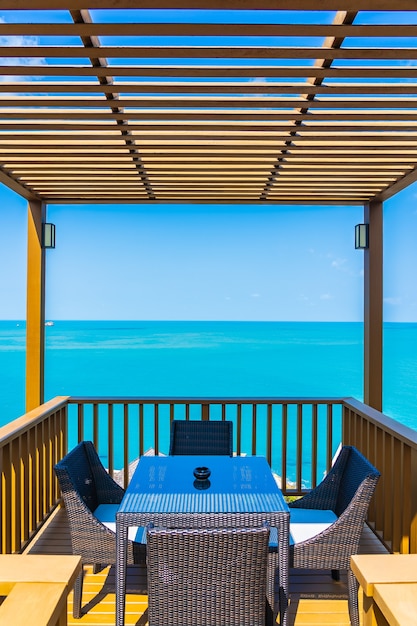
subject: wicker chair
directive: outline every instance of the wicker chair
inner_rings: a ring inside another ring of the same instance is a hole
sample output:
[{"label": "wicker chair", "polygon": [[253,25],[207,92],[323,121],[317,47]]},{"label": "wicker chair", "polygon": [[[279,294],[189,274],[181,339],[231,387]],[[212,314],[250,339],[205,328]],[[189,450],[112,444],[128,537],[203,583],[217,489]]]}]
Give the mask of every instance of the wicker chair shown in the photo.
[{"label": "wicker chair", "polygon": [[[59,462],[54,467],[69,521],[73,554],[81,555],[83,564],[93,565],[93,571],[97,572],[101,566],[116,563],[115,515],[125,491],[113,480],[103,466],[92,443],[85,441],[80,443]],[[128,563],[146,563],[146,546],[138,542],[128,540]],[[81,618],[82,614],[81,602],[82,600],[83,572],[77,578],[74,588],[73,618]],[[133,532],[137,538],[143,537],[143,529],[137,529]]]},{"label": "wicker chair", "polygon": [[265,626],[265,598],[269,529],[266,525],[260,528],[180,529],[149,528],[147,536],[148,605],[149,626],[228,626]]},{"label": "wicker chair", "polygon": [[333,578],[338,579],[339,570],[348,570],[349,613],[352,626],[359,626],[358,599],[358,584],[350,568],[350,557],[358,551],[359,541],[367,514],[369,504],[375,490],[380,474],[370,462],[353,446],[343,446],[332,468],[322,482],[314,489],[303,497],[289,504],[290,509],[297,509],[297,518],[303,508],[308,517],[308,510],[316,509],[333,511],[337,518],[327,529],[310,538],[290,546],[290,568],[331,569]]},{"label": "wicker chair", "polygon": [[200,421],[194,420],[173,420],[171,424],[169,455],[233,455],[233,422],[229,421],[205,420]]}]

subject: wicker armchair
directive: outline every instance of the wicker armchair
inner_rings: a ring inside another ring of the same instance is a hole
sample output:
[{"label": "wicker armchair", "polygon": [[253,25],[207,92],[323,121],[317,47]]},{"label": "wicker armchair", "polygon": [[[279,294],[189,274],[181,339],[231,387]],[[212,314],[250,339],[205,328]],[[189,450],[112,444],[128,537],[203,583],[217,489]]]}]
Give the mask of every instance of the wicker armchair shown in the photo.
[{"label": "wicker armchair", "polygon": [[339,570],[348,570],[349,613],[352,626],[359,626],[358,599],[358,584],[350,568],[350,556],[357,553],[361,534],[367,514],[369,504],[376,487],[380,474],[370,462],[353,446],[343,446],[333,466],[325,478],[317,487],[300,499],[289,504],[290,509],[297,509],[298,520],[304,508],[307,517],[312,509],[333,511],[337,518],[327,529],[310,538],[290,546],[290,567],[299,568],[332,570],[333,577],[337,579]]},{"label": "wicker armchair", "polygon": [[265,626],[265,598],[269,529],[266,524],[263,528],[177,529],[149,528],[147,536],[148,605],[149,626],[228,626]]},{"label": "wicker armchair", "polygon": [[194,420],[173,420],[171,424],[169,455],[222,455],[233,456],[233,422],[229,421],[205,420],[200,421]]},{"label": "wicker armchair", "polygon": [[[59,462],[54,467],[69,521],[73,554],[81,556],[83,563],[94,565],[94,573],[103,565],[115,564],[116,560],[116,548],[115,533],[111,528],[115,529],[115,515],[125,491],[113,480],[103,466],[92,443],[85,441],[80,443]],[[128,541],[128,563],[144,563],[146,559],[146,547],[138,542]],[[83,572],[77,578],[74,588],[73,616],[80,619],[82,615],[81,603],[82,599]],[[143,529],[137,529],[133,532],[138,539],[143,535]]]}]

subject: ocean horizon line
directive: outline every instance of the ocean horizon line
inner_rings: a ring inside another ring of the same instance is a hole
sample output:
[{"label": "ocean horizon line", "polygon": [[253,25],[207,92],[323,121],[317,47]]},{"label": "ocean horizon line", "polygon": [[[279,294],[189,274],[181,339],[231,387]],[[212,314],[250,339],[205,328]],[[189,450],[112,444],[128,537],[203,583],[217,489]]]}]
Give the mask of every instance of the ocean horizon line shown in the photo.
[{"label": "ocean horizon line", "polygon": [[[363,402],[363,358],[364,344],[363,321],[265,321],[243,320],[232,321],[172,320],[58,320],[48,316],[45,331],[45,400],[61,395],[84,396],[98,396],[263,397],[354,397]],[[384,370],[383,413],[417,430],[417,355],[414,347],[417,343],[417,322],[386,322],[384,326]],[[0,320],[0,372],[1,422],[4,423],[24,414],[25,386],[26,326],[25,320]]]},{"label": "ocean horizon line", "polygon": [[[239,324],[241,323],[266,324],[353,324],[364,325],[364,320],[254,320],[206,319],[142,319],[104,318],[100,319],[94,318],[78,318],[76,319],[66,318],[46,317],[45,321],[72,323],[83,323],[87,322],[100,323],[108,322],[123,323],[203,323]],[[410,324],[417,325],[417,321],[385,320],[382,325],[395,324]],[[0,323],[7,322],[25,324],[27,320],[18,318],[14,319],[0,319]]]}]

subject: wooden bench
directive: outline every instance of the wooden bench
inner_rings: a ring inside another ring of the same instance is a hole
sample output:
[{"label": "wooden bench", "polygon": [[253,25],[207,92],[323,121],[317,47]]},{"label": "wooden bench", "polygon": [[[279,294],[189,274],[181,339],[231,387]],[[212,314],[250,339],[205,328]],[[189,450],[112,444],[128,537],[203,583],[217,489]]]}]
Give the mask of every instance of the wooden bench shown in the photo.
[{"label": "wooden bench", "polygon": [[77,556],[21,555],[0,555],[0,595],[7,596],[0,606],[0,626],[28,626],[67,626],[67,598],[81,570],[81,558]]},{"label": "wooden bench", "polygon": [[351,568],[363,591],[363,626],[417,626],[417,554],[407,555],[355,555],[351,557]]}]

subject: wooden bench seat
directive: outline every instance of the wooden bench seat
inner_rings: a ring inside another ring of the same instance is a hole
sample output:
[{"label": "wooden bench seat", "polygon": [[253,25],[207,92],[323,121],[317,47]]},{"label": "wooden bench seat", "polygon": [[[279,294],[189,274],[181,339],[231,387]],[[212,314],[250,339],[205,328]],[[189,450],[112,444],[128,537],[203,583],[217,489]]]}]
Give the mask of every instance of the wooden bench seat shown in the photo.
[{"label": "wooden bench seat", "polygon": [[23,555],[0,555],[0,595],[6,596],[0,607],[0,626],[28,626],[65,626],[67,622],[67,598],[81,570],[81,558],[77,556]]},{"label": "wooden bench seat", "polygon": [[386,554],[388,555],[354,555],[351,559],[351,567],[354,574],[363,590],[363,626],[417,626],[417,554],[397,555]]}]

